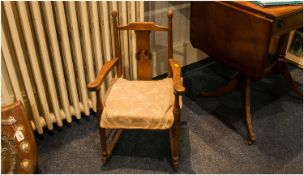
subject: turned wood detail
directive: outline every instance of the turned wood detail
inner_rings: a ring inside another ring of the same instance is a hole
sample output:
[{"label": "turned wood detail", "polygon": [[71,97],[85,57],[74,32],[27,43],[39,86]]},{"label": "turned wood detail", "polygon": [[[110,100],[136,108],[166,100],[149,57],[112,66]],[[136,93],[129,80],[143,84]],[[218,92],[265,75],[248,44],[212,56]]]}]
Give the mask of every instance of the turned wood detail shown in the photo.
[{"label": "turned wood detail", "polygon": [[123,75],[122,64],[121,55],[121,51],[119,43],[119,39],[117,38],[119,38],[118,31],[117,26],[118,28],[117,19],[117,12],[115,11],[112,12],[113,22],[113,27],[114,39],[114,43],[115,57],[119,58],[117,66],[117,76],[120,77]]},{"label": "turned wood detail", "polygon": [[[172,26],[172,21],[173,15],[172,11],[168,11],[168,56],[169,60],[171,58],[173,58],[173,41]],[[168,71],[168,77],[171,77],[172,75],[170,71]],[[170,70],[170,69],[169,65],[170,66],[168,62],[168,70]]]}]

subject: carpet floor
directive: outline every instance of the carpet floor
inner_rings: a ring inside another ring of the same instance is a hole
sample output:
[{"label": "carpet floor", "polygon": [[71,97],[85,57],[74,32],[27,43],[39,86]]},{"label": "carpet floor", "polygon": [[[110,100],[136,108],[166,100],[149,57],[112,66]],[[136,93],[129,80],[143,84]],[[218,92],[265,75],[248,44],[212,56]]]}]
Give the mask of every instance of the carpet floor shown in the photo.
[{"label": "carpet floor", "polygon": [[[268,76],[259,81],[253,81],[251,85],[252,89],[252,123],[257,136],[257,141],[251,146],[247,146],[247,134],[243,112],[242,99],[240,93],[236,90],[220,97],[197,97],[191,94],[204,90],[211,90],[228,82],[235,72],[218,64],[211,59],[207,59],[187,66],[183,70],[184,84],[188,92],[183,97],[183,106],[181,115],[182,121],[180,143],[180,167],[177,172],[173,171],[170,165],[170,153],[169,134],[164,131],[150,131],[132,130],[124,131],[120,140],[114,150],[111,160],[105,165],[101,166],[101,150],[98,129],[95,115],[85,116],[51,132],[45,130],[45,134],[41,136],[36,135],[38,164],[36,173],[130,173],[134,174],[157,173],[292,173],[303,174],[303,99],[298,97],[290,91],[286,82],[282,77],[275,75]],[[303,90],[303,71],[295,67],[289,66],[293,78]]]}]

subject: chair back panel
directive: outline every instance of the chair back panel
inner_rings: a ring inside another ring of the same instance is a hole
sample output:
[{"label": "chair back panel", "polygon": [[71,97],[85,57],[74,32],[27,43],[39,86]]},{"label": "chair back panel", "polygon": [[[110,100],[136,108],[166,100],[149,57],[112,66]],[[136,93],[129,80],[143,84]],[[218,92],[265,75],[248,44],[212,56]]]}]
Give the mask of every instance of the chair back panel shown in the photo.
[{"label": "chair back panel", "polygon": [[[114,37],[115,53],[115,57],[119,57],[121,59],[121,55],[120,46],[118,40],[118,31],[121,30],[134,30],[136,37],[136,50],[135,55],[137,63],[137,76],[138,80],[151,80],[152,78],[152,56],[150,46],[150,35],[151,31],[163,31],[168,33],[168,59],[172,57],[173,53],[172,44],[172,30],[172,18],[173,16],[171,11],[169,11],[168,14],[168,27],[156,25],[154,22],[131,22],[128,24],[124,26],[118,26],[116,16],[117,18],[117,14],[116,12],[112,13],[113,19],[114,35],[117,35]],[[120,62],[121,65],[121,60]]]},{"label": "chair back panel", "polygon": [[136,51],[137,71],[137,76],[139,80],[151,80],[152,78],[152,68],[151,63],[152,65],[152,60],[150,48],[150,31],[136,30],[135,29],[136,39]]}]

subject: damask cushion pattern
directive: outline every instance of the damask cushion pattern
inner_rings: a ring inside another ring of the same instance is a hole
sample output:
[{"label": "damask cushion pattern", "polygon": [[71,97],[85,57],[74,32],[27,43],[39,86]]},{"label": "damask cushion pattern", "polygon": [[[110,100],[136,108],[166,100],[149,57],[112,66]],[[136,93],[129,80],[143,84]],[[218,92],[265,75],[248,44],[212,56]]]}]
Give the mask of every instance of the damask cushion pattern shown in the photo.
[{"label": "damask cushion pattern", "polygon": [[131,81],[121,78],[116,78],[109,89],[103,102],[104,108],[101,119],[100,126],[103,128],[114,128],[137,129],[167,129],[171,127],[173,123],[174,119],[173,113],[174,99],[173,83],[171,78],[167,78],[162,80],[144,81]]}]

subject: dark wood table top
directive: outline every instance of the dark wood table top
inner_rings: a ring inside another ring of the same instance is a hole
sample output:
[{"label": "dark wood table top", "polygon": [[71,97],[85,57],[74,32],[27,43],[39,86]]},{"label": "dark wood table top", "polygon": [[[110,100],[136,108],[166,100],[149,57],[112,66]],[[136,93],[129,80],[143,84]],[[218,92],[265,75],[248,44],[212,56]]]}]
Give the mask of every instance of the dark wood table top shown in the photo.
[{"label": "dark wood table top", "polygon": [[272,38],[281,36],[287,34],[291,31],[303,26],[303,9],[302,5],[290,5],[271,7],[262,7],[252,2],[234,2],[227,1],[223,2],[219,1],[208,2],[200,2],[196,1],[191,3],[190,28],[190,39],[193,46],[202,50],[219,62],[237,70],[254,80],[258,80],[262,78],[266,69],[268,66],[265,61],[268,55]]},{"label": "dark wood table top", "polygon": [[240,1],[230,1],[228,2],[224,2],[222,3],[227,3],[238,7],[264,16],[271,19],[275,19],[283,17],[294,14],[295,13],[303,12],[303,4],[291,5],[273,6],[263,7],[256,4],[252,2]]}]

